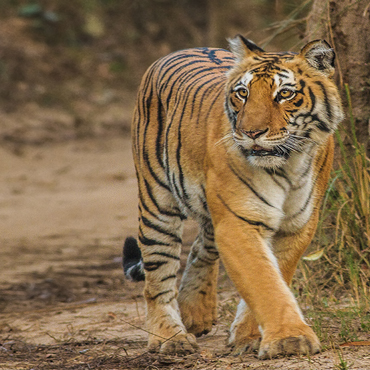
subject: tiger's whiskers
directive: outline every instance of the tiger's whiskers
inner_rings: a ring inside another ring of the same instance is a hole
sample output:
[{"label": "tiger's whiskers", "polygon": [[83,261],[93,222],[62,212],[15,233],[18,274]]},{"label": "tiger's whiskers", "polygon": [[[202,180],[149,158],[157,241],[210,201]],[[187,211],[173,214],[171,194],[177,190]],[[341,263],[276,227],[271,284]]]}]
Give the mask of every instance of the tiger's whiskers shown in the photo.
[{"label": "tiger's whiskers", "polygon": [[224,143],[228,141],[228,140],[233,138],[233,134],[230,132],[228,133],[223,137],[215,143],[215,146],[219,146]]}]

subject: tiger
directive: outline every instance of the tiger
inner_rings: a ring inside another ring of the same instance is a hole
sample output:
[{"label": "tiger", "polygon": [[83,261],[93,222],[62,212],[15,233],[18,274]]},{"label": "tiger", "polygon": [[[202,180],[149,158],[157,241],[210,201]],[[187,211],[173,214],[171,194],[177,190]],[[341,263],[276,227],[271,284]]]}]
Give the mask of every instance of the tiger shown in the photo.
[{"label": "tiger", "polygon": [[[229,40],[229,50],[201,47],[174,52],[154,62],[145,73],[139,88],[132,123],[132,145],[138,185],[138,241],[132,236],[125,240],[123,262],[126,277],[136,280],[145,280],[146,324],[149,335],[147,350],[164,354],[187,354],[199,350],[196,338],[211,331],[217,320],[217,283],[220,258],[240,297],[235,318],[230,328],[228,343],[233,354],[256,351],[260,360],[282,356],[319,353],[320,341],[305,320],[290,287],[299,260],[312,240],[318,223],[320,205],[327,187],[334,155],[333,134],[343,117],[340,95],[334,81],[335,52],[325,40],[314,40],[305,45],[299,52],[267,52],[240,34]],[[176,282],[180,264],[183,224],[189,217],[199,224],[199,232],[191,248],[179,287]]]}]

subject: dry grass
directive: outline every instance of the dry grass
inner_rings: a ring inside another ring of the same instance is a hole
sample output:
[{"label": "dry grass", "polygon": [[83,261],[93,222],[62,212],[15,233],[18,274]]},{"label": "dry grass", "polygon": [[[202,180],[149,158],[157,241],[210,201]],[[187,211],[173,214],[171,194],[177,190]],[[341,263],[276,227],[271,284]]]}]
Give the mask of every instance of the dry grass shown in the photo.
[{"label": "dry grass", "polygon": [[[342,158],[341,162],[333,173],[323,204],[322,214],[317,234],[312,246],[313,250],[309,258],[302,260],[299,266],[297,277],[294,287],[312,319],[312,324],[323,342],[329,347],[331,342],[342,343],[368,337],[370,330],[370,298],[369,294],[370,286],[370,161],[366,154],[364,147],[357,139],[355,129],[355,120],[353,116],[350,96],[348,86],[344,86],[347,94],[348,112],[351,130],[348,135],[342,126],[336,135]],[[325,326],[328,322],[338,328],[334,332]]]}]

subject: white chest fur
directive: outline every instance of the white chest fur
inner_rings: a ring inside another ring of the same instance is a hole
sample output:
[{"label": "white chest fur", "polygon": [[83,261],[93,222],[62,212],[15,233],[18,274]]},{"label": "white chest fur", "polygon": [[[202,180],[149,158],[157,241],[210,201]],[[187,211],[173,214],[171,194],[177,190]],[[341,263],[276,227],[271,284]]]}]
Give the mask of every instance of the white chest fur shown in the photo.
[{"label": "white chest fur", "polygon": [[274,228],[286,232],[294,232],[306,224],[310,217],[313,211],[314,189],[314,183],[312,167],[312,155],[299,154],[291,157],[284,169],[271,170],[260,172],[260,175],[255,177],[254,182],[260,190],[260,194],[275,208],[274,212],[270,207],[270,211],[264,210],[265,217],[272,213],[269,218],[275,217]]}]

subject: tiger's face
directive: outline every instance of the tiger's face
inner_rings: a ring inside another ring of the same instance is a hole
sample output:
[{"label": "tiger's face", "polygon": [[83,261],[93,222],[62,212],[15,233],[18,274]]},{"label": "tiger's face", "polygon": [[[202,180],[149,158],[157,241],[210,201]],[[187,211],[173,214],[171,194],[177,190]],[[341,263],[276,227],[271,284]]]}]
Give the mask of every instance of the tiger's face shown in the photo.
[{"label": "tiger's face", "polygon": [[233,139],[237,146],[250,163],[256,166],[267,168],[277,168],[283,166],[294,153],[308,152],[317,145],[323,144],[334,131],[343,117],[338,91],[331,78],[334,72],[334,53],[328,44],[323,41],[315,41],[308,44],[301,50],[300,54],[290,53],[267,53],[242,37],[238,37],[230,42],[233,53],[236,57],[236,65],[229,71],[226,92],[226,112],[231,124]]}]

